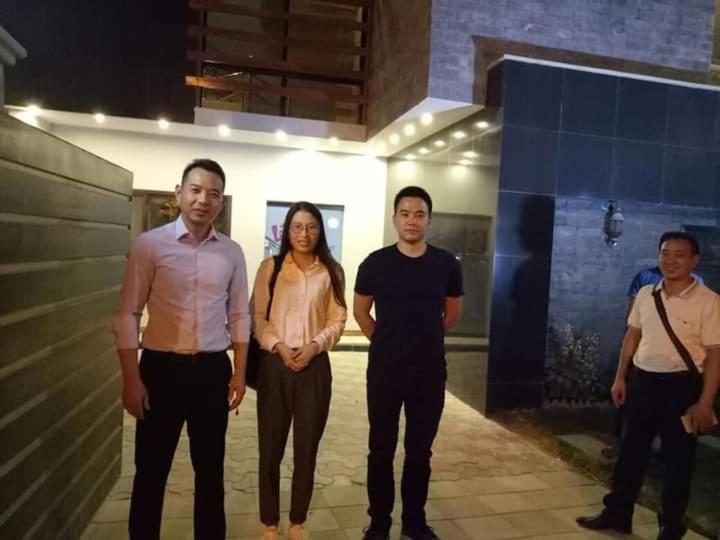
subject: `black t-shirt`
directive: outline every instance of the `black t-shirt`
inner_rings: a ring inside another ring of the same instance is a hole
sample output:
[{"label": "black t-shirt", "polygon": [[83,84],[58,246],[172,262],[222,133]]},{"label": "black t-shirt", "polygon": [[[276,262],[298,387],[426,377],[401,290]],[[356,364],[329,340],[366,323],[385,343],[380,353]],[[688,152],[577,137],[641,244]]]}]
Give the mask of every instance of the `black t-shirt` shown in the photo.
[{"label": "black t-shirt", "polygon": [[370,364],[380,363],[389,367],[426,371],[444,368],[444,346],[443,311],[446,297],[460,297],[464,294],[460,262],[447,251],[428,245],[425,253],[419,257],[408,257],[401,252],[395,244],[371,253],[358,268],[355,289],[356,294],[374,297],[376,324],[370,347]]}]

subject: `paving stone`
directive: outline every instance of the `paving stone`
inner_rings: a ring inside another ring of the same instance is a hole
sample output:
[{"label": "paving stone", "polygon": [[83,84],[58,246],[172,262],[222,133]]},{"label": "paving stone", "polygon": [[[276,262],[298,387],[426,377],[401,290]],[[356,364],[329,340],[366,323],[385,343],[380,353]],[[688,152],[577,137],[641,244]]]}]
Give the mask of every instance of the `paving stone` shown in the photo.
[{"label": "paving stone", "polygon": [[[597,511],[605,489],[571,470],[561,461],[543,452],[517,435],[486,419],[470,407],[448,394],[445,413],[434,448],[433,470],[426,509],[429,522],[444,540],[500,539],[524,537],[582,539],[596,536],[576,528],[574,517]],[[368,431],[364,384],[366,356],[361,353],[342,352],[333,354],[334,388],[328,425],[318,453],[314,493],[306,526],[314,540],[361,540],[362,528],[368,525],[366,480]],[[244,401],[237,416],[231,416],[227,436],[225,472],[226,506],[229,540],[257,540],[261,532],[258,515],[258,464],[254,396]],[[183,432],[168,481],[164,511],[162,540],[182,540],[192,538],[192,522],[194,479],[188,448],[187,433]],[[135,422],[126,415],[123,441],[122,476],[88,528],[83,540],[128,538],[126,521],[134,471],[133,463]],[[282,527],[287,527],[293,466],[292,433],[281,466],[280,510]],[[398,538],[401,507],[399,484],[404,456],[400,443],[394,460],[397,500],[393,515],[392,538]],[[638,506],[634,520],[643,537],[652,537],[655,518],[652,512]],[[401,421],[400,441],[405,424]]]}]

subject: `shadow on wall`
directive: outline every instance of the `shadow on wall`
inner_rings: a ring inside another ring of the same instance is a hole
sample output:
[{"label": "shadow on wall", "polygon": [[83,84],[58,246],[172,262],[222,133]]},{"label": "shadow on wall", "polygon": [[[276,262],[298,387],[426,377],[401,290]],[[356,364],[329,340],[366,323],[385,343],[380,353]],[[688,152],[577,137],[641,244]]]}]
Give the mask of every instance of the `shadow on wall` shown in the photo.
[{"label": "shadow on wall", "polygon": [[488,370],[488,410],[522,406],[534,407],[542,404],[550,269],[550,255],[552,247],[552,222],[554,218],[554,201],[553,197],[503,192],[500,197],[493,290],[493,309],[490,337],[490,356]]}]

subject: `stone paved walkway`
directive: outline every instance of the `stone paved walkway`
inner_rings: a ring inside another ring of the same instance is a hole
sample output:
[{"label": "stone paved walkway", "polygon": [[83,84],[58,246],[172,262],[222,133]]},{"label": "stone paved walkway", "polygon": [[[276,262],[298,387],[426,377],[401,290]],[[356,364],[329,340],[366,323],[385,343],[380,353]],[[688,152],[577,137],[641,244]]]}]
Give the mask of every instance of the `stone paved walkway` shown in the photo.
[{"label": "stone paved walkway", "polygon": [[[429,521],[443,540],[460,540],[524,538],[560,538],[570,540],[613,536],[583,532],[574,524],[575,516],[598,510],[605,489],[569,470],[565,464],[484,417],[448,393],[441,429],[434,447],[433,472],[427,509]],[[367,428],[364,381],[366,360],[365,353],[337,352],[332,355],[333,373],[333,399],[327,429],[319,451],[315,493],[307,526],[313,540],[360,540],[362,527],[367,524],[365,492]],[[254,391],[249,391],[238,416],[231,416],[227,439],[226,480],[226,505],[229,539],[257,540],[260,535],[257,513],[257,453]],[[192,506],[193,478],[186,438],[183,434],[167,486],[162,536],[163,540],[192,540]],[[111,540],[127,538],[126,524],[133,471],[132,455],[134,428],[133,420],[126,415],[122,476],[85,533],[84,540]],[[639,507],[635,519],[635,538],[656,538],[654,515]],[[291,468],[292,444],[289,440],[281,481],[283,521],[287,522]],[[392,539],[399,538],[399,511],[396,512]],[[403,455],[399,450],[396,461],[397,478],[402,464]],[[692,533],[685,538],[701,538]]]}]

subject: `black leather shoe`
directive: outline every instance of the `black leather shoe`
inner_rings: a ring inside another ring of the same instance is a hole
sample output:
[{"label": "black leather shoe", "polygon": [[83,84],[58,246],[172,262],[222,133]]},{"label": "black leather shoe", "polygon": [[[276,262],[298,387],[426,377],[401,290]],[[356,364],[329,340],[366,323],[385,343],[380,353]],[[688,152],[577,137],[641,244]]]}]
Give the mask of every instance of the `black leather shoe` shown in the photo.
[{"label": "black leather shoe", "polygon": [[363,529],[363,535],[362,540],[389,540],[390,538],[389,532],[381,531],[375,529],[369,528]]},{"label": "black leather shoe", "polygon": [[632,534],[632,524],[631,520],[624,519],[620,519],[610,514],[605,509],[601,513],[594,516],[577,517],[576,521],[579,526],[591,530],[606,530],[610,529],[625,534]]},{"label": "black leather shoe", "polygon": [[403,529],[401,533],[401,540],[440,540],[431,527],[426,527],[423,529],[418,531],[412,530]]}]

